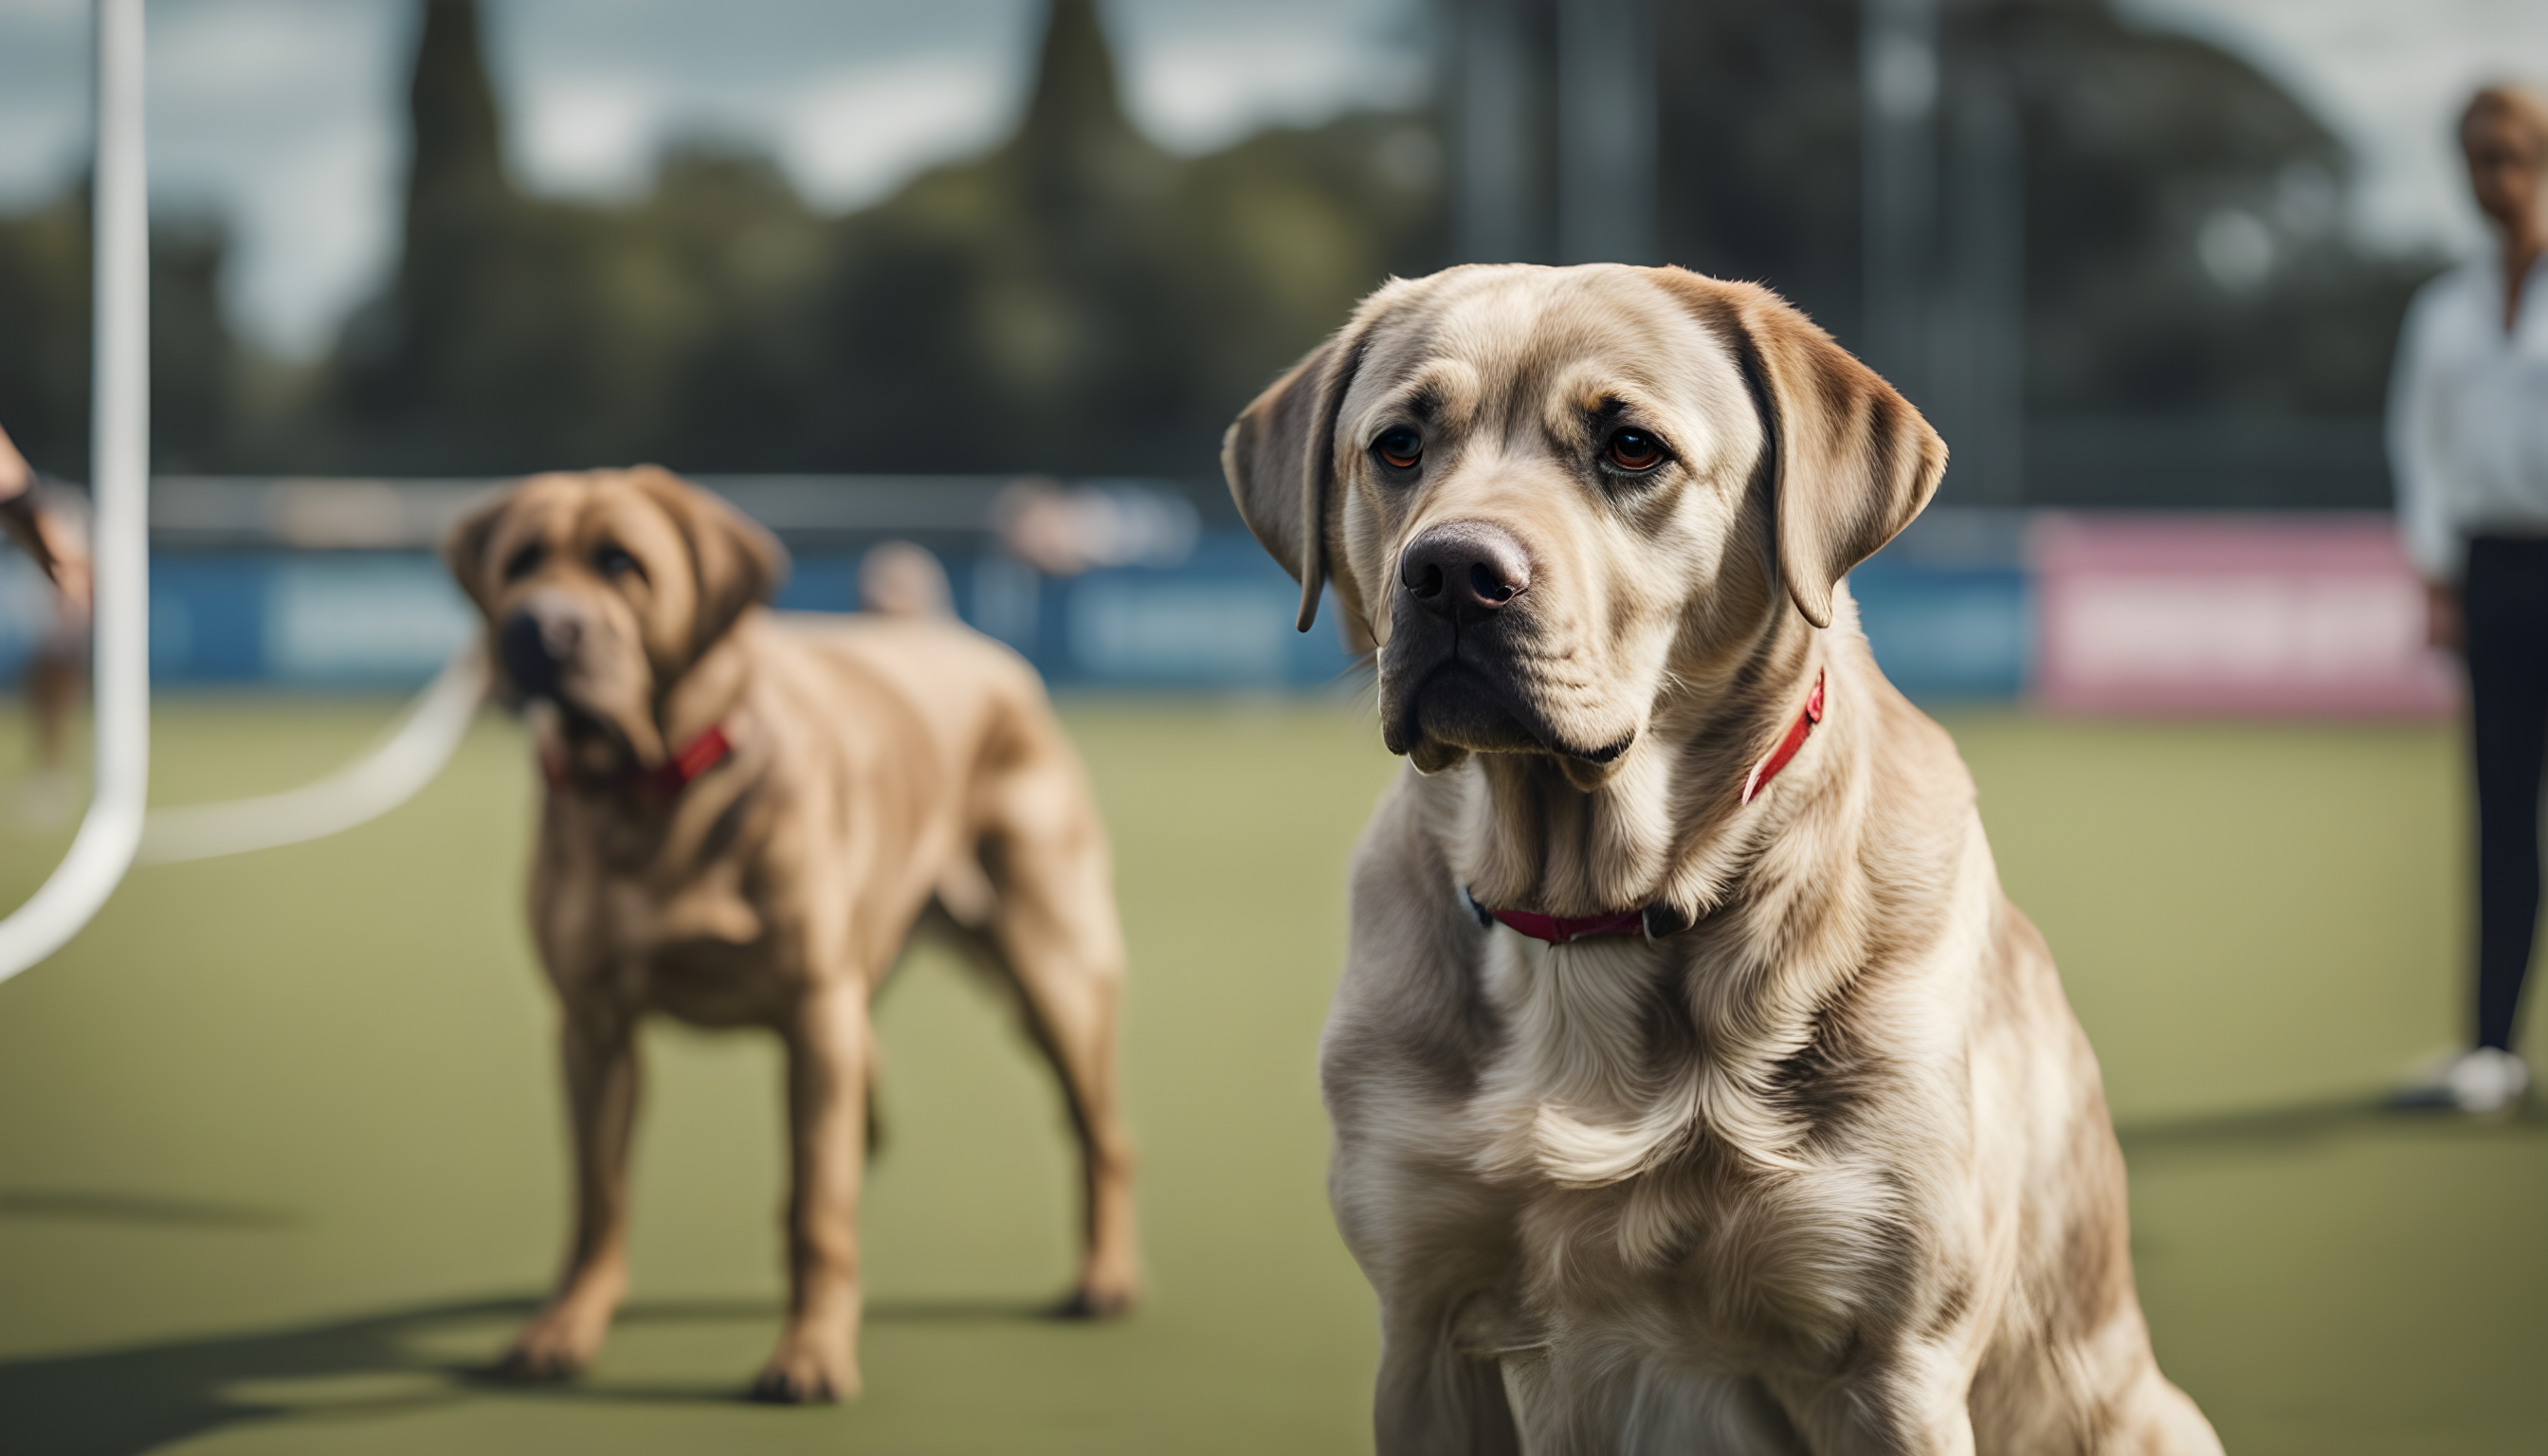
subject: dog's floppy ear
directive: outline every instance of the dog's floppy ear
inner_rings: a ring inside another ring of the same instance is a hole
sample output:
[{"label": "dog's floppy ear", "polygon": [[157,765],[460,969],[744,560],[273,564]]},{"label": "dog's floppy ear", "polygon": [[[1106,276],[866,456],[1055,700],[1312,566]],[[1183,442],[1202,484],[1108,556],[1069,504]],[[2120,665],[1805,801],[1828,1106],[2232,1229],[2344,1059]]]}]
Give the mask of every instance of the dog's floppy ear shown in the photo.
[{"label": "dog's floppy ear", "polygon": [[769,601],[785,579],[789,563],[784,549],[770,532],[719,498],[688,484],[660,466],[639,466],[629,473],[630,482],[671,516],[686,542],[692,558],[698,603],[692,633],[693,651],[701,651],[725,633],[749,606]]},{"label": "dog's floppy ear", "polygon": [[1338,414],[1360,359],[1363,333],[1357,318],[1309,354],[1247,407],[1226,432],[1222,459],[1228,483],[1241,515],[1256,539],[1303,587],[1296,627],[1306,633],[1314,623],[1328,565],[1328,517],[1336,506],[1334,436]]},{"label": "dog's floppy ear", "polygon": [[1947,466],[1947,446],[1912,405],[1806,317],[1764,288],[1705,279],[1677,269],[1657,270],[1700,308],[1737,348],[1761,410],[1773,454],[1776,559],[1792,601],[1817,628],[1830,625],[1834,587],[1842,577],[1899,533],[1932,500]]},{"label": "dog's floppy ear", "polygon": [[488,551],[496,530],[513,501],[514,491],[509,489],[472,508],[447,532],[442,550],[447,568],[464,592],[484,612],[491,608]]}]

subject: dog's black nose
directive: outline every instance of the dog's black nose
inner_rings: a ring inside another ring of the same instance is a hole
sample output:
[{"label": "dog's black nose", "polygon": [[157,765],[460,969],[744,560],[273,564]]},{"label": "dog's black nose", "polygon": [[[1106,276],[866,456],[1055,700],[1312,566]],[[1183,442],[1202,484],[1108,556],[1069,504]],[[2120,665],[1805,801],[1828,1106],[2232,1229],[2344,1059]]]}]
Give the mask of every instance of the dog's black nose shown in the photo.
[{"label": "dog's black nose", "polygon": [[534,694],[553,691],[562,678],[564,665],[581,633],[575,621],[561,617],[546,618],[526,607],[508,614],[499,632],[499,651],[506,673],[521,691]]},{"label": "dog's black nose", "polygon": [[1502,608],[1528,588],[1531,579],[1528,558],[1521,545],[1502,529],[1477,521],[1448,523],[1428,528],[1409,543],[1401,558],[1401,582],[1415,602],[1430,612],[1462,622],[1481,620]]}]

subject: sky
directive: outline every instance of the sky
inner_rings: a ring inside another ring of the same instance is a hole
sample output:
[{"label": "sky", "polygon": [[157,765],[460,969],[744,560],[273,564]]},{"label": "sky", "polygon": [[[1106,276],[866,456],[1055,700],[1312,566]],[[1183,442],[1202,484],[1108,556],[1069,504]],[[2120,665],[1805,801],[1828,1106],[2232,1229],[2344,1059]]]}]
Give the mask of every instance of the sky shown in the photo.
[{"label": "sky", "polygon": [[[1042,10],[1039,0],[488,0],[489,46],[516,176],[543,193],[604,199],[640,192],[667,140],[702,135],[768,147],[817,206],[844,211],[874,200],[923,167],[976,152],[1004,136],[1018,107]],[[225,285],[233,318],[255,343],[289,358],[322,353],[346,312],[377,288],[392,259],[404,146],[404,89],[415,19],[411,0],[149,0],[150,148],[155,207],[220,217],[234,241]],[[2451,118],[2478,81],[2508,73],[2548,80],[2548,0],[2115,0],[2136,24],[2196,34],[2244,55],[2304,100],[2351,144],[2362,166],[2351,219],[2360,236],[2382,247],[2467,250],[2481,237],[2451,151]],[[1355,106],[1414,102],[1429,84],[1423,0],[1105,0],[1133,117],[1163,145],[1188,154],[1210,150],[1271,123],[1315,124]],[[81,167],[86,140],[86,0],[0,0],[0,213],[46,202]]]},{"label": "sky", "polygon": [[[515,176],[542,193],[606,200],[642,192],[667,141],[700,136],[767,146],[815,205],[844,212],[877,199],[925,166],[977,152],[1004,137],[1021,103],[1043,10],[1040,0],[489,0],[486,33]],[[405,90],[417,14],[411,0],[148,0],[149,139],[154,208],[220,217],[234,242],[225,288],[233,318],[256,343],[288,358],[323,353],[345,314],[377,288],[392,262],[405,144]],[[1273,123],[1318,123],[1353,106],[1412,102],[1424,92],[1419,0],[1111,0],[1105,11],[1134,119],[1172,150],[1204,152]],[[42,205],[85,164],[88,0],[0,0],[0,213]]]}]

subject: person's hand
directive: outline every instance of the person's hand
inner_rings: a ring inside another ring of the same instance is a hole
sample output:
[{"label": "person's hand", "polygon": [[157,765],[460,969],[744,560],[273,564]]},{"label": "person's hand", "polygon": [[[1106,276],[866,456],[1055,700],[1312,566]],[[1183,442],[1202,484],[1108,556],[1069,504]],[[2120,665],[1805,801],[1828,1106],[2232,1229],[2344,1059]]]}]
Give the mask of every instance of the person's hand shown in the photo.
[{"label": "person's hand", "polygon": [[38,510],[34,515],[31,534],[41,548],[36,557],[51,578],[58,592],[79,614],[90,610],[92,599],[92,569],[87,536],[72,520],[55,510]]},{"label": "person's hand", "polygon": [[33,471],[4,430],[0,428],[0,500],[24,496],[33,483]]},{"label": "person's hand", "polygon": [[2452,584],[2427,582],[2425,587],[2427,612],[2426,635],[2427,645],[2436,650],[2457,653],[2464,649],[2464,629],[2458,589]]},{"label": "person's hand", "polygon": [[59,587],[63,585],[61,567],[46,536],[40,526],[35,509],[34,472],[4,430],[0,429],[0,529],[19,544]]}]

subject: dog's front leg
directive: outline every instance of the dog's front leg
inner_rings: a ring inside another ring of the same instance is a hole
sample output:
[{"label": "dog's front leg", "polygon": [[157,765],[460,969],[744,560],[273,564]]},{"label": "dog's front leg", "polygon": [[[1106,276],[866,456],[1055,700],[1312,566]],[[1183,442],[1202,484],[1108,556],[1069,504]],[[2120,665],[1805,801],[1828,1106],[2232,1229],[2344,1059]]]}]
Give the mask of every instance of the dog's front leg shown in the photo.
[{"label": "dog's front leg", "polygon": [[856,1341],[860,1297],[856,1219],[863,1167],[867,1033],[864,980],[846,976],[813,990],[785,1031],[791,1144],[791,1188],[786,1217],[791,1308],[783,1337],[752,1388],[756,1399],[781,1403],[832,1402],[858,1392]]},{"label": "dog's front leg", "polygon": [[1872,1361],[1846,1379],[1783,1380],[1774,1377],[1765,1381],[1816,1456],[1971,1456],[1976,1446],[1968,1408],[1973,1366],[1962,1351],[1942,1343],[1913,1343],[1884,1359]]},{"label": "dog's front leg", "polygon": [[1502,1359],[1494,1351],[1466,1348],[1458,1322],[1439,1302],[1423,1301],[1417,1309],[1384,1308],[1382,1361],[1375,1391],[1375,1447],[1382,1456],[1512,1456],[1522,1450]]},{"label": "dog's front leg", "polygon": [[597,1352],[626,1285],[627,1165],[639,1082],[633,1020],[618,1008],[569,1006],[561,1021],[561,1049],[575,1163],[575,1222],[570,1253],[556,1293],[496,1369],[500,1375],[520,1380],[558,1380],[582,1370]]}]

